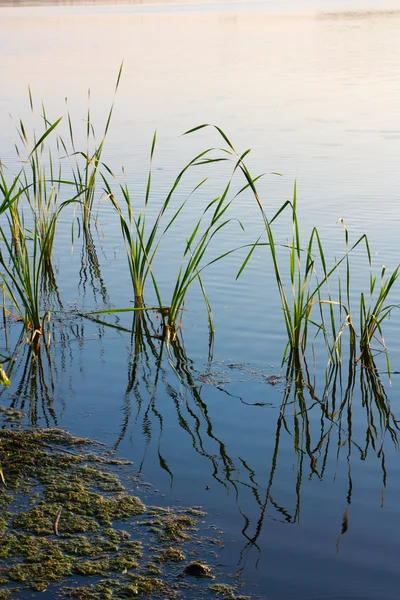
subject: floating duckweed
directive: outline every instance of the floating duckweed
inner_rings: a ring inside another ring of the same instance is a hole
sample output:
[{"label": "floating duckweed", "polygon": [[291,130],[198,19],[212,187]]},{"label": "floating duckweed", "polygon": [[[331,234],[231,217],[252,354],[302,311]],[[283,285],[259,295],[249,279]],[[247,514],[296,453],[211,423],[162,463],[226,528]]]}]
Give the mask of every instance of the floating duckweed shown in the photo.
[{"label": "floating duckweed", "polygon": [[[22,514],[16,516],[13,521],[13,527],[37,535],[52,535],[54,530],[54,525],[60,506],[59,504],[49,504],[41,503],[40,505]],[[100,528],[98,524],[91,516],[83,516],[67,510],[63,510],[60,520],[60,529],[65,533],[76,533],[95,532]]]},{"label": "floating duckweed", "polygon": [[121,483],[118,477],[114,474],[101,471],[93,467],[89,467],[85,465],[78,469],[78,476],[82,476],[82,479],[90,480],[97,483],[98,488],[103,491],[114,491],[116,492],[125,490]]},{"label": "floating duckweed", "polygon": [[[118,551],[121,540],[125,538],[121,537],[121,532],[116,530],[112,528],[103,528],[102,532],[104,537],[102,544],[103,549],[109,551]],[[129,539],[128,537],[124,539]]]},{"label": "floating duckweed", "polygon": [[168,549],[163,552],[161,559],[165,561],[180,562],[186,560],[186,556],[185,555],[181,550],[177,548],[169,547]]},{"label": "floating duckweed", "polygon": [[53,531],[53,524],[57,514],[57,507],[44,506],[42,507],[36,507],[22,514],[16,516],[13,520],[12,524],[15,529],[21,529],[27,532],[37,535],[51,535]]},{"label": "floating duckweed", "polygon": [[72,563],[69,558],[64,555],[59,548],[53,547],[49,544],[47,551],[45,553],[41,552],[36,558],[36,562],[22,563],[14,565],[7,569],[6,574],[8,578],[16,582],[21,583],[29,582],[29,586],[36,591],[44,591],[47,587],[49,583],[58,581],[70,574]]},{"label": "floating duckweed", "polygon": [[135,584],[126,584],[122,589],[122,593],[124,597],[128,598],[137,597],[139,594],[139,589],[137,585]]},{"label": "floating duckweed", "polygon": [[229,585],[221,583],[217,583],[209,586],[208,589],[217,595],[222,595],[226,600],[230,599],[231,600],[237,600],[237,596],[235,594],[235,588]]},{"label": "floating duckweed", "polygon": [[26,416],[26,413],[10,408],[5,409],[2,407],[3,417],[4,421],[9,423],[14,421],[18,421],[22,419],[22,418]]},{"label": "floating duckweed", "polygon": [[108,579],[106,580],[101,580],[96,584],[87,587],[71,588],[66,588],[65,591],[68,597],[72,597],[81,600],[109,600],[114,597],[114,590],[120,588],[120,581]]},{"label": "floating duckweed", "polygon": [[[160,567],[158,566],[153,562],[149,562],[146,567],[146,570],[148,574],[155,575],[161,575],[162,572]],[[154,560],[160,561],[161,557],[154,557]]]},{"label": "floating duckweed", "polygon": [[[179,569],[173,565],[185,559],[198,518],[204,515],[197,506],[192,509],[146,508],[139,498],[126,492],[119,478],[114,471],[127,463],[87,453],[88,439],[74,437],[60,430],[11,431],[6,429],[1,431],[0,446],[0,460],[8,488],[0,487],[0,563],[1,581],[0,600],[16,593],[15,584],[20,589],[29,589],[40,592],[55,584],[51,593],[58,598],[74,597],[83,600],[121,600],[125,598],[176,597],[183,582],[178,577]],[[79,587],[73,576],[85,577],[84,585]],[[126,521],[126,530],[119,529],[120,521]],[[143,528],[133,519],[140,515]]]},{"label": "floating duckweed", "polygon": [[157,596],[167,588],[160,579],[138,575],[131,576],[132,581],[121,586],[120,580],[103,580],[91,586],[78,588],[68,588],[68,596],[82,600],[108,600],[112,598],[137,598],[142,597],[147,598]]},{"label": "floating duckweed", "polygon": [[160,534],[160,538],[164,540],[173,540],[177,541],[188,538],[189,536],[186,532],[186,530],[194,527],[196,523],[195,519],[182,514],[178,516],[171,514],[169,519],[164,523],[164,527]]},{"label": "floating duckweed", "polygon": [[74,572],[78,574],[83,576],[104,575],[109,568],[109,561],[108,557],[102,559],[88,560],[83,561],[81,560],[76,563],[74,567]]},{"label": "floating duckweed", "polygon": [[131,582],[130,586],[136,587],[137,590],[136,595],[148,597],[155,593],[159,592],[165,589],[166,587],[161,579],[149,577],[142,576],[142,575],[135,574],[130,576]]},{"label": "floating duckweed", "polygon": [[33,536],[26,535],[22,533],[8,533],[1,538],[0,554],[0,558],[14,558],[24,556],[29,561],[31,561],[40,554],[42,547],[40,540]]},{"label": "floating duckweed", "polygon": [[0,517],[0,536],[4,535],[5,532],[7,527],[7,523],[8,523],[4,518]]},{"label": "floating duckweed", "polygon": [[129,550],[130,555],[135,557],[136,558],[142,558],[143,556],[143,547],[141,542],[136,540],[131,540],[133,541],[125,541],[123,542],[123,546],[128,552]]},{"label": "floating duckweed", "polygon": [[110,526],[111,526],[112,520],[116,519],[120,520],[129,518],[144,513],[146,509],[140,499],[134,496],[121,495],[113,498],[106,498],[100,497],[96,499],[93,506],[94,512],[99,521]]},{"label": "floating duckweed", "polygon": [[137,568],[139,565],[135,558],[126,554],[122,554],[118,553],[117,555],[112,558],[109,564],[109,569],[114,572],[123,573],[131,569]]},{"label": "floating duckweed", "polygon": [[206,513],[199,507],[195,506],[195,507],[188,508],[185,510],[186,514],[187,514],[200,518],[206,516]]},{"label": "floating duckweed", "polygon": [[103,545],[101,542],[104,540],[101,537],[90,540],[83,535],[74,535],[69,539],[60,542],[60,546],[64,552],[68,554],[82,557],[89,556],[94,556],[100,553],[103,549]]},{"label": "floating duckweed", "polygon": [[157,527],[161,528],[163,525],[163,521],[160,519],[145,519],[147,520],[139,521],[137,524],[141,526],[152,527],[156,530]]},{"label": "floating duckweed", "polygon": [[173,511],[170,509],[161,508],[157,509],[153,506],[147,514],[154,518],[147,521],[142,521],[138,524],[150,526],[149,531],[156,533],[160,541],[173,541],[178,542],[190,537],[186,530],[193,530],[198,518],[186,515],[187,510],[179,511]]}]

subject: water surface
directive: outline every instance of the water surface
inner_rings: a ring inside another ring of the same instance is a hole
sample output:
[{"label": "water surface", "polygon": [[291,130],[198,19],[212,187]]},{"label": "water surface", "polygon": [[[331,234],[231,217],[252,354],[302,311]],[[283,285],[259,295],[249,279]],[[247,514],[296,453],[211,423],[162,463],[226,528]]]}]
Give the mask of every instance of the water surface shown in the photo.
[{"label": "water surface", "polygon": [[[285,393],[285,381],[267,379],[281,372],[280,363],[285,343],[284,328],[267,253],[259,250],[238,282],[234,280],[244,254],[233,255],[210,269],[204,280],[215,313],[216,333],[212,361],[208,363],[208,337],[206,317],[199,291],[191,293],[183,329],[184,347],[176,346],[170,356],[144,327],[136,335],[108,329],[72,315],[53,347],[52,360],[37,368],[21,348],[12,387],[0,400],[28,411],[31,423],[67,427],[77,434],[101,439],[129,458],[164,495],[165,503],[202,504],[227,537],[219,560],[226,573],[237,573],[251,597],[285,599],[389,599],[398,597],[399,507],[397,442],[387,424],[396,432],[398,409],[398,376],[382,377],[385,388],[358,370],[353,383],[345,362],[326,392],[321,346],[316,342],[317,366],[311,365],[304,401],[293,388]],[[296,178],[302,231],[318,226],[330,257],[343,253],[343,231],[337,219],[344,218],[353,239],[366,232],[370,238],[375,268],[398,264],[400,112],[400,9],[397,2],[338,1],[283,2],[90,5],[22,7],[3,2],[0,11],[0,78],[3,83],[0,101],[0,159],[14,170],[19,165],[14,151],[15,119],[32,122],[27,89],[32,89],[37,127],[42,99],[51,120],[66,113],[65,98],[83,141],[89,87],[94,121],[99,131],[106,118],[121,60],[125,64],[103,160],[115,169],[123,166],[138,203],[143,199],[152,133],[158,131],[153,202],[159,202],[176,173],[199,150],[222,142],[211,130],[181,138],[182,132],[203,122],[221,125],[240,151],[252,147],[249,163],[254,173],[282,173],[265,177],[259,185],[263,202],[271,214],[291,195]],[[102,202],[93,234],[98,263],[83,250],[78,238],[71,253],[71,231],[67,219],[60,225],[56,253],[59,291],[65,308],[93,309],[107,305],[127,306],[132,298],[118,222],[108,203]],[[234,222],[213,248],[214,254],[255,239],[262,229],[257,206],[248,194],[234,203],[235,217],[243,219],[245,234]],[[177,226],[166,240],[156,268],[161,287],[167,291],[175,274],[182,245],[182,229]],[[184,215],[189,228],[213,192],[226,183],[227,169],[213,169],[211,186]],[[393,315],[385,336],[392,351],[392,367],[399,371],[398,316]],[[352,279],[357,293],[368,285],[368,263],[360,252]],[[276,224],[282,243],[292,234],[288,218]],[[378,412],[377,399],[383,396],[394,415]],[[198,182],[198,172],[184,182],[182,197]],[[321,402],[328,401],[330,418],[321,414]],[[125,316],[118,323],[130,329],[132,320]]]}]

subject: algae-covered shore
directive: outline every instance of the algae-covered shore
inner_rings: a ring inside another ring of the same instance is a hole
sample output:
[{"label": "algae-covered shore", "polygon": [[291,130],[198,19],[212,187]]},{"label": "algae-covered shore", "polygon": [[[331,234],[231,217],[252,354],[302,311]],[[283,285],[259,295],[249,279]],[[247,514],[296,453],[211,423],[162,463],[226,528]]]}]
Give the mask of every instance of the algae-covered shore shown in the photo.
[{"label": "algae-covered shore", "polygon": [[48,590],[57,598],[100,599],[119,598],[204,598],[209,597],[236,598],[235,587],[219,582],[216,570],[207,566],[212,565],[222,541],[204,521],[205,515],[199,507],[183,509],[146,506],[134,492],[138,487],[133,465],[116,458],[101,446],[87,439],[77,438],[60,429],[17,429],[4,428],[0,433],[0,461],[2,478],[0,496],[0,598],[21,598]]}]

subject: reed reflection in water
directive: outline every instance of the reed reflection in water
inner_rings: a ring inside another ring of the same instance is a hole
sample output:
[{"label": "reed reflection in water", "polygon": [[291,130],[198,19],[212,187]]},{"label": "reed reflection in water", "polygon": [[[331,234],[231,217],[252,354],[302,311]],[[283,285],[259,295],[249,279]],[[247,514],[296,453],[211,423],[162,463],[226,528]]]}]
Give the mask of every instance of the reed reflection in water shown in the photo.
[{"label": "reed reflection in water", "polygon": [[[182,336],[168,343],[163,331],[161,316],[155,312],[138,312],[134,314],[131,330],[116,321],[108,323],[93,316],[94,325],[84,317],[71,312],[69,316],[55,320],[50,325],[52,342],[58,351],[43,343],[36,349],[19,336],[13,350],[2,348],[1,353],[12,358],[4,365],[14,385],[10,407],[27,413],[29,424],[36,426],[44,422],[47,427],[57,425],[66,403],[54,403],[60,380],[67,378],[71,396],[74,392],[73,362],[80,359],[73,345],[84,346],[88,341],[84,323],[97,327],[100,341],[115,331],[123,339],[129,339],[127,361],[126,389],[122,399],[122,418],[118,435],[114,441],[114,450],[118,449],[125,437],[130,435],[133,427],[141,427],[143,452],[137,469],[144,470],[150,446],[155,445],[160,469],[167,473],[172,487],[174,483],[174,464],[169,458],[169,447],[163,442],[164,424],[173,406],[177,424],[187,437],[192,451],[209,463],[208,473],[218,485],[232,493],[243,522],[241,533],[244,541],[238,559],[239,571],[245,567],[250,551],[261,552],[259,539],[267,520],[279,521],[285,524],[299,523],[301,519],[303,489],[307,480],[329,478],[328,461],[347,464],[347,488],[343,501],[345,506],[341,527],[337,534],[337,551],[348,529],[354,485],[352,470],[355,463],[366,460],[368,455],[375,456],[381,470],[382,504],[388,479],[385,461],[387,447],[398,450],[399,427],[377,369],[366,368],[351,354],[345,362],[332,365],[317,377],[299,355],[291,355],[280,376],[270,380],[281,388],[282,400],[278,408],[273,451],[267,471],[258,469],[220,433],[214,425],[204,389],[212,384],[218,394],[230,396],[229,401],[245,403],[247,411],[260,410],[260,403],[232,394],[219,371],[220,366],[213,359],[213,340],[210,339],[208,362],[201,371],[187,354]],[[286,491],[282,500],[280,486],[275,484],[281,469],[287,468],[289,447],[292,451],[293,478],[289,501]],[[249,497],[258,509],[249,509]],[[361,428],[360,407],[365,419]],[[285,457],[282,463],[279,455],[283,448]],[[85,370],[83,361],[78,368]],[[254,378],[261,375],[253,370]],[[358,413],[354,424],[354,411]]]}]

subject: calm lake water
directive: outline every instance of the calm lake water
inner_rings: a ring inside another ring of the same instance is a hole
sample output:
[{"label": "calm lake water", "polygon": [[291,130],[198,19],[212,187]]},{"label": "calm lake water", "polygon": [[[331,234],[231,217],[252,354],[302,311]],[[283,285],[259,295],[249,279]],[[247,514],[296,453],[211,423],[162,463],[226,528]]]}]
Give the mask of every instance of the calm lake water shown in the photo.
[{"label": "calm lake water", "polygon": [[[167,352],[145,326],[137,335],[95,324],[73,312],[129,306],[132,294],[118,219],[107,201],[96,204],[96,226],[91,229],[96,253],[85,250],[76,228],[72,250],[70,220],[65,216],[58,229],[55,266],[60,297],[68,318],[54,316],[55,338],[50,360],[31,363],[26,345],[18,350],[10,388],[1,394],[1,403],[27,411],[30,424],[65,427],[75,434],[102,440],[134,463],[161,493],[164,504],[203,505],[213,523],[225,532],[226,544],[218,560],[229,581],[240,581],[246,594],[271,600],[352,599],[390,600],[399,597],[400,508],[400,466],[396,436],[399,414],[399,375],[381,373],[381,384],[359,368],[353,381],[345,361],[327,387],[322,340],[318,337],[303,400],[279,378],[286,337],[268,252],[258,248],[239,281],[234,279],[246,252],[235,253],[205,271],[204,282],[212,304],[216,330],[213,353],[209,360],[207,321],[200,290],[192,289],[184,317],[182,345]],[[296,179],[302,234],[317,225],[330,259],[344,254],[344,235],[338,219],[344,219],[353,242],[364,232],[369,236],[375,273],[382,264],[392,268],[399,262],[400,138],[400,1],[347,0],[173,3],[81,6],[79,2],[34,7],[0,0],[0,160],[16,171],[15,125],[20,117],[32,129],[28,85],[35,101],[35,123],[40,129],[40,104],[43,100],[50,121],[66,114],[65,97],[77,130],[77,143],[84,140],[89,87],[93,122],[98,132],[105,124],[121,60],[124,67],[103,159],[116,172],[124,166],[126,180],[139,204],[144,196],[152,135],[158,130],[151,207],[161,200],[179,171],[200,150],[223,143],[211,128],[183,138],[180,134],[202,122],[220,125],[240,152],[252,147],[248,162],[253,173],[268,173],[260,182],[260,194],[269,215],[291,197]],[[210,257],[255,240],[263,229],[257,205],[246,193],[234,202],[232,216],[243,221],[245,232],[233,221],[211,248]],[[184,240],[181,223],[166,236],[154,269],[161,289],[169,292],[177,271]],[[228,168],[218,163],[211,168],[210,188],[187,205],[184,222],[189,231],[208,201],[227,184]],[[394,312],[384,331],[394,371],[400,371],[399,315]],[[369,273],[365,252],[355,253],[352,284],[356,294],[367,289]],[[186,178],[176,200],[182,200],[202,178],[198,171]],[[283,245],[291,235],[290,218],[277,221],[278,236]],[[126,316],[108,321],[130,330],[133,320]],[[19,331],[13,327],[7,344],[16,344]],[[388,411],[378,411],[382,399]]]}]

